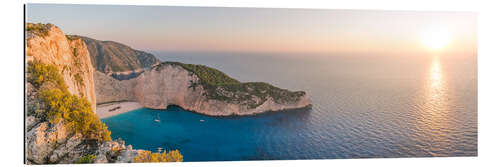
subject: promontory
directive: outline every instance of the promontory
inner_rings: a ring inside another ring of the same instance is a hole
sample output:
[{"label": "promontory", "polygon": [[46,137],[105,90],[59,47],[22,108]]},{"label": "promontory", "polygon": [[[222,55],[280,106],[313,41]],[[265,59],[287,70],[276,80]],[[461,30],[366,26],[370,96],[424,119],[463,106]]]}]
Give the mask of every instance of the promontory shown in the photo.
[{"label": "promontory", "polygon": [[135,101],[147,108],[156,109],[165,109],[170,105],[175,105],[194,112],[212,116],[251,115],[271,111],[282,111],[292,109],[311,107],[311,98],[303,91],[291,91],[279,88],[269,84],[261,82],[241,82],[233,78],[218,70],[202,65],[187,64],[176,62],[163,62],[145,71],[137,77],[132,79],[119,81],[98,71],[94,73],[94,77],[96,88],[96,98],[98,104],[113,102],[128,101]]}]

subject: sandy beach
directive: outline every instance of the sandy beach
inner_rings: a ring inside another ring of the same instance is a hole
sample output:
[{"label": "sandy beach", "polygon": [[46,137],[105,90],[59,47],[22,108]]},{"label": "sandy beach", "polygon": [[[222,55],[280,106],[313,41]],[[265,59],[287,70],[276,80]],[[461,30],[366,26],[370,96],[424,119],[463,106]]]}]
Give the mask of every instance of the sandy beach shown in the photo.
[{"label": "sandy beach", "polygon": [[143,106],[136,102],[112,102],[114,103],[109,103],[97,105],[96,112],[98,116],[100,119],[109,117],[123,113],[138,109],[143,107]]}]

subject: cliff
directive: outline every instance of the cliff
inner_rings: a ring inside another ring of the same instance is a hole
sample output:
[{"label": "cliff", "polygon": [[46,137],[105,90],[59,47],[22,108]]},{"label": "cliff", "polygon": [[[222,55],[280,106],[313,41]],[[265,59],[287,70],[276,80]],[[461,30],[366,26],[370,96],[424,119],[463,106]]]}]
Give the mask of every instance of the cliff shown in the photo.
[{"label": "cliff", "polygon": [[94,112],[96,103],[93,75],[94,71],[86,45],[82,40],[74,36],[67,36],[56,26],[49,24],[28,24],[26,26],[26,55],[28,66],[26,75],[27,79],[26,88],[25,152],[27,164],[74,163],[83,157],[90,155],[96,155],[94,162],[131,162],[138,152],[130,147],[125,147],[124,141],[111,141],[106,126],[102,124]]},{"label": "cliff", "polygon": [[[305,92],[301,91],[295,92],[278,88],[266,83],[254,82],[246,83],[242,83],[213,68],[200,65],[196,65],[173,62],[164,62],[144,72],[136,78],[124,81],[119,81],[107,76],[100,74],[96,74],[97,95],[98,99],[98,103],[103,103],[115,101],[137,101],[146,108],[159,109],[164,109],[170,105],[176,105],[188,110],[207,115],[216,116],[243,115],[251,115],[271,111],[276,111],[309,107],[311,106],[311,99]],[[117,93],[118,89],[123,90]]]},{"label": "cliff", "polygon": [[133,85],[135,85],[135,79],[119,81],[99,71],[94,72],[95,85],[97,85],[95,90],[96,98],[96,103],[99,104],[122,101],[136,101],[134,94]]},{"label": "cliff", "polygon": [[95,112],[96,102],[94,91],[94,81],[93,77],[94,69],[91,64],[89,53],[85,43],[80,39],[65,35],[60,29],[53,25],[49,24],[27,24],[26,41],[26,57],[28,61],[36,61],[45,64],[55,65],[61,73],[70,93],[87,98],[91,104]]},{"label": "cliff", "polygon": [[140,74],[141,70],[140,69],[148,68],[161,62],[157,58],[149,53],[142,51],[133,49],[130,47],[120,43],[112,41],[102,41],[94,39],[88,37],[78,36],[84,41],[87,46],[89,51],[92,64],[96,70],[102,72],[106,74],[115,74],[113,77],[120,80],[124,79],[128,79],[136,76],[136,73]]}]

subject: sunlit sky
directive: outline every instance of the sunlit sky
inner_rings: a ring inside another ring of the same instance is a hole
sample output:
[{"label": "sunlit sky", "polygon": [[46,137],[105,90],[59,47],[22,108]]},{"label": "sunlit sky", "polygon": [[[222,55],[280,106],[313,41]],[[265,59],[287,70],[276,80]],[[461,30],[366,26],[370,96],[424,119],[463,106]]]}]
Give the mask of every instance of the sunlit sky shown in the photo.
[{"label": "sunlit sky", "polygon": [[292,9],[244,8],[194,7],[144,6],[100,5],[73,5],[29,4],[26,8],[27,22],[38,22],[55,24],[67,34],[74,34],[86,36],[100,40],[111,40],[126,44],[136,49],[151,51],[219,51],[242,52],[271,52],[354,53],[413,53],[429,51],[470,52],[476,50],[476,13],[470,12],[436,12],[345,10]]}]

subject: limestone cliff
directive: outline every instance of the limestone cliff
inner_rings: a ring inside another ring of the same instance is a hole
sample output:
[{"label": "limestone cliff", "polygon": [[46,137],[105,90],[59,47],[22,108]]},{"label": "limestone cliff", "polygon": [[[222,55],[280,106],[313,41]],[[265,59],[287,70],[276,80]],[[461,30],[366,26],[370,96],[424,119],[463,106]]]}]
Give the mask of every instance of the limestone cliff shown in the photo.
[{"label": "limestone cliff", "polygon": [[126,80],[120,81],[99,71],[94,71],[94,79],[96,87],[95,86],[96,102],[97,104],[101,104],[105,103],[123,101],[137,101],[134,95],[134,91],[132,88],[135,83],[134,79],[130,80]]},{"label": "limestone cliff", "polygon": [[115,101],[137,101],[146,108],[159,109],[164,109],[169,105],[176,105],[188,110],[207,115],[216,116],[243,115],[249,115],[261,113],[268,111],[276,111],[308,107],[311,106],[311,98],[304,92],[300,91],[294,92],[278,88],[265,83],[241,83],[219,71],[205,66],[185,64],[173,62],[166,62],[155,66],[151,69],[146,71],[136,78],[124,81],[118,81],[99,73],[96,81],[98,102],[103,103]]},{"label": "limestone cliff", "polygon": [[91,104],[94,111],[95,111],[96,104],[93,75],[94,69],[92,66],[88,50],[84,42],[79,38],[65,35],[59,28],[51,24],[31,24],[27,23],[26,42],[26,51],[27,61],[38,61],[45,64],[55,65],[61,72],[70,93],[87,98]]},{"label": "limestone cliff", "polygon": [[[27,81],[25,93],[26,95],[25,146],[26,164],[74,163],[82,157],[90,154],[98,156],[94,162],[130,162],[137,153],[131,146],[125,147],[124,141],[102,141],[86,137],[80,132],[69,129],[65,121],[51,122],[50,118],[47,114],[48,108],[40,96],[40,89],[48,90],[53,87],[50,83],[41,84],[36,87]],[[87,105],[87,112],[93,114],[90,110],[95,110],[96,101],[94,88],[93,69],[85,43],[79,38],[72,36],[66,36],[60,29],[53,25],[49,24],[32,24],[28,23],[26,26],[26,57],[28,62],[36,62],[41,64],[50,65],[51,69],[55,69],[55,73],[44,72],[56,75],[57,81],[61,81],[64,86],[63,88],[72,95],[76,95],[79,98],[86,99],[90,102],[91,108]],[[33,73],[27,73],[27,78],[32,78]],[[35,77],[40,80],[50,79]],[[73,118],[71,115],[66,117]]]}]

